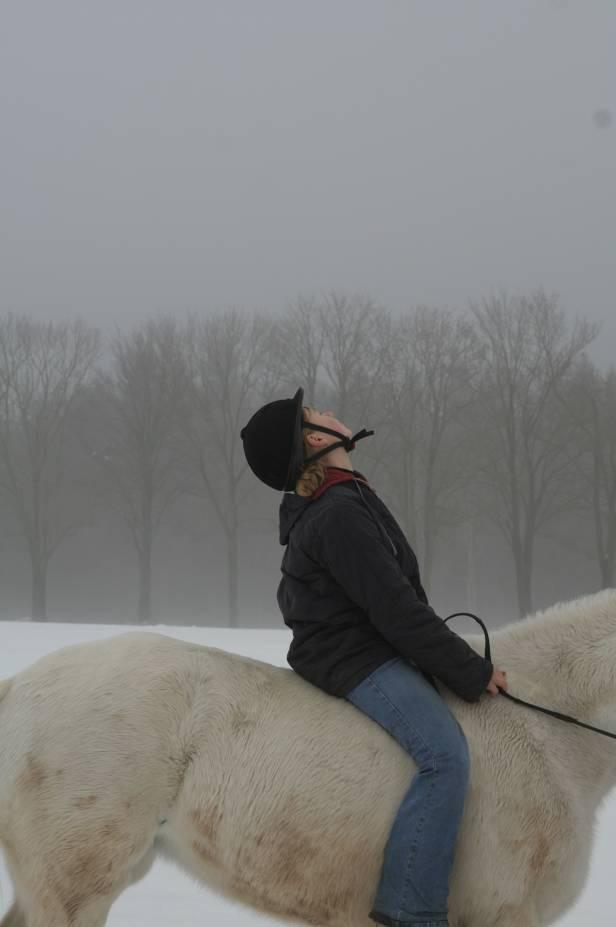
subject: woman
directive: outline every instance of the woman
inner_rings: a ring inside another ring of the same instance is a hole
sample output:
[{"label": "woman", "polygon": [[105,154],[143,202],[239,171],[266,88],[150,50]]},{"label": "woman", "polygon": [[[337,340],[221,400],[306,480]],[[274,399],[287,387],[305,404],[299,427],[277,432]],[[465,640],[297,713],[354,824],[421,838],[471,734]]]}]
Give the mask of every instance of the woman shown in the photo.
[{"label": "woman", "polygon": [[468,782],[469,752],[464,732],[440,695],[434,676],[467,702],[477,701],[485,690],[494,695],[507,688],[506,675],[475,651],[434,613],[422,588],[416,557],[395,518],[348,457],[357,440],[375,432],[360,431],[355,435],[329,411],[320,412],[302,404],[304,391],[300,388],[292,399],[277,400],[259,409],[241,432],[247,461],[255,474],[270,487],[285,491],[280,506],[280,543],[286,546],[277,598],[284,620],[294,634],[286,660],[302,677],[332,695],[346,699],[388,731],[414,759],[418,767],[396,815],[385,847],[381,877],[369,916],[378,923],[394,926],[433,927],[447,925],[448,886]]}]

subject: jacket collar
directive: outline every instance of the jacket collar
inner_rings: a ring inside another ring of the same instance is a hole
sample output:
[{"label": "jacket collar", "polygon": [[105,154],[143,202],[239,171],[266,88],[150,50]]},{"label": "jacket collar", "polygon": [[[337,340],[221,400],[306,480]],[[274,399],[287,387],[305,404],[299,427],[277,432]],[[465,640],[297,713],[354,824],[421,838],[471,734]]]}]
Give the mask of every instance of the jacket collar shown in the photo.
[{"label": "jacket collar", "polygon": [[352,471],[339,467],[331,466],[327,468],[326,478],[323,483],[313,494],[312,498],[317,499],[332,485],[338,483],[357,479],[368,485],[368,481],[359,471],[353,470]]},{"label": "jacket collar", "polygon": [[282,546],[288,544],[290,531],[311,504],[322,495],[331,486],[337,483],[356,480],[360,481],[370,488],[366,477],[357,470],[352,471],[336,467],[328,467],[325,481],[313,495],[308,497],[299,496],[294,492],[284,492],[279,508],[279,541]]}]

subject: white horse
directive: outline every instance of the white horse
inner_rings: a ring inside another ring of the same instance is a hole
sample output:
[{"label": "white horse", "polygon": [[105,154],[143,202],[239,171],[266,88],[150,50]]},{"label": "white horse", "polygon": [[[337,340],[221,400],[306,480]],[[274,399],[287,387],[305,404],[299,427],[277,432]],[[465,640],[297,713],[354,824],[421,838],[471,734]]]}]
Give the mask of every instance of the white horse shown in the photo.
[{"label": "white horse", "polygon": [[[0,685],[0,839],[14,884],[15,901],[0,927],[102,927],[118,893],[145,874],[158,852],[174,859],[209,886],[277,918],[333,927],[367,926],[389,829],[416,766],[391,735],[349,703],[321,692],[288,669],[154,633],[137,632],[57,650]],[[616,780],[616,741],[485,693],[478,703],[465,703],[441,685],[442,694],[465,730],[471,750],[471,778],[450,886],[451,927],[537,927],[551,922],[575,902],[587,875],[596,810]],[[508,672],[510,693],[616,731],[616,591],[609,590],[551,608],[493,633],[493,660]],[[481,653],[484,639],[474,634],[465,638]]]}]

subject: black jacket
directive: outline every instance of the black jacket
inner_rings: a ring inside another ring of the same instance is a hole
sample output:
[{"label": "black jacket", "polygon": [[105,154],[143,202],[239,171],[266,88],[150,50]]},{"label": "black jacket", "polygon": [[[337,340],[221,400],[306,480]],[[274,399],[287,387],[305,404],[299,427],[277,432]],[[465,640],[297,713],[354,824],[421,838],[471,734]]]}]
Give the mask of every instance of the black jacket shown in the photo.
[{"label": "black jacket", "polygon": [[276,597],[286,625],[292,629],[293,637],[287,656],[288,664],[305,679],[332,695],[343,696],[380,665],[395,656],[403,655],[430,679],[435,676],[466,701],[476,701],[486,689],[494,666],[447,626],[430,606],[421,584],[417,560],[406,538],[389,509],[371,488],[351,480],[330,485],[319,498],[302,497],[292,492],[284,493],[279,510],[279,540],[287,547],[281,565],[282,575]]}]

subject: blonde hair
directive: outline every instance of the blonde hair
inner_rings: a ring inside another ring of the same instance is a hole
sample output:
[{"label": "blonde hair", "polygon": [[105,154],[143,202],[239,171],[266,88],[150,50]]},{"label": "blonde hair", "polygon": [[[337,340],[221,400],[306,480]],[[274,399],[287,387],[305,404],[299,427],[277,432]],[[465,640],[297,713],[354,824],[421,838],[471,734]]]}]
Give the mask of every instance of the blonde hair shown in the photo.
[{"label": "blonde hair", "polygon": [[[321,458],[304,466],[296,482],[295,491],[298,495],[305,497],[309,497],[322,485],[326,478],[327,472],[327,468]],[[307,435],[316,431],[316,429],[303,429],[303,441],[304,457],[308,456],[315,451],[308,443],[306,439]],[[302,410],[302,415],[304,423],[308,421],[305,414],[306,410],[309,412],[315,411],[310,407],[305,405]]]}]

